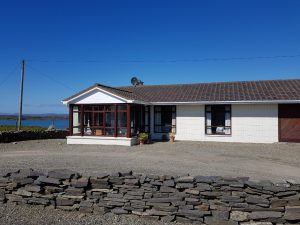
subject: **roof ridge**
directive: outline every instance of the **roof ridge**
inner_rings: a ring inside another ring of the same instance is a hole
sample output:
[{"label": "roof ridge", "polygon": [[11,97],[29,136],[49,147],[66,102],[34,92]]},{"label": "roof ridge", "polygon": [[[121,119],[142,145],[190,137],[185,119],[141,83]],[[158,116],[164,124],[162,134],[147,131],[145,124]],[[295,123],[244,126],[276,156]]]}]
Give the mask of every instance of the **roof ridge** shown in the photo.
[{"label": "roof ridge", "polygon": [[105,85],[99,83],[95,83],[95,86],[100,87],[98,86],[111,89],[125,92],[132,93],[134,92],[132,91],[119,89],[118,87],[113,87]]},{"label": "roof ridge", "polygon": [[119,89],[122,88],[133,88],[148,87],[152,87],[169,86],[182,86],[195,85],[216,84],[220,84],[237,83],[245,83],[258,82],[262,82],[279,81],[290,81],[294,80],[296,81],[300,81],[300,79],[270,79],[266,80],[250,80],[232,81],[222,81],[212,82],[194,83],[176,84],[159,84],[149,85],[131,86],[121,86],[115,87]]}]

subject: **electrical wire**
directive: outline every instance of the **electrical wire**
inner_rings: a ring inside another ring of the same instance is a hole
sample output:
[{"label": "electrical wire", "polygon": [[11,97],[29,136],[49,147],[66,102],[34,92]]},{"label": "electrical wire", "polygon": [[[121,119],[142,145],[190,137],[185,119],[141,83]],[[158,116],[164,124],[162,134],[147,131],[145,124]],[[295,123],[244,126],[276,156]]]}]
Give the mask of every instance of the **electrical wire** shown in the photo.
[{"label": "electrical wire", "polygon": [[14,72],[15,72],[19,65],[16,65],[4,78],[0,83],[0,87],[9,80],[9,79]]},{"label": "electrical wire", "polygon": [[119,60],[115,61],[105,60],[48,60],[36,59],[32,59],[26,60],[31,62],[52,63],[193,63],[211,61],[248,61],[252,60],[269,59],[281,59],[292,58],[296,58],[300,57],[300,54],[296,54],[294,55],[286,55],[264,56],[259,56],[239,57],[235,57],[213,58],[202,58],[196,59],[198,58],[192,59],[180,59],[158,60]]},{"label": "electrical wire", "polygon": [[62,82],[58,80],[57,80],[43,72],[38,70],[30,65],[28,64],[25,65],[33,71],[37,73],[37,74],[42,76],[58,84],[59,84],[64,87],[70,90],[75,91],[74,89]]}]

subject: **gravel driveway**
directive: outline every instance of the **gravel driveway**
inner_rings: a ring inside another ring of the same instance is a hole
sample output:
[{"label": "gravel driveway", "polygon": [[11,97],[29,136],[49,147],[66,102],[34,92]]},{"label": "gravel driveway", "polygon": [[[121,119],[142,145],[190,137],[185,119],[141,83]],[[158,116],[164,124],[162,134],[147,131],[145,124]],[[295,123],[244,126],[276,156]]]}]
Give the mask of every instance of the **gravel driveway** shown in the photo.
[{"label": "gravel driveway", "polygon": [[164,142],[160,142],[148,145],[128,147],[118,146],[84,145],[67,145],[65,140],[39,140],[37,141],[26,141],[15,144],[11,143],[4,144],[0,144],[0,173],[4,173],[9,171],[28,167],[42,171],[47,171],[56,168],[68,168],[84,174],[95,175],[101,172],[133,171],[138,172],[160,174],[180,175],[189,173],[193,175],[249,176],[253,180],[269,179],[276,182],[291,179],[300,183],[300,144],[293,143],[259,144],[223,143],[209,142],[177,142],[173,143]]},{"label": "gravel driveway", "polygon": [[[3,225],[170,225],[175,224],[170,222],[169,223],[165,223],[161,221],[157,221],[152,219],[147,219],[132,215],[124,215],[120,216],[109,213],[103,215],[91,214],[87,214],[85,215],[77,211],[75,212],[67,212],[60,210],[45,208],[42,206],[31,206],[27,205],[13,206],[8,205],[4,206],[0,206],[0,224]],[[180,225],[182,223],[175,223]]]}]

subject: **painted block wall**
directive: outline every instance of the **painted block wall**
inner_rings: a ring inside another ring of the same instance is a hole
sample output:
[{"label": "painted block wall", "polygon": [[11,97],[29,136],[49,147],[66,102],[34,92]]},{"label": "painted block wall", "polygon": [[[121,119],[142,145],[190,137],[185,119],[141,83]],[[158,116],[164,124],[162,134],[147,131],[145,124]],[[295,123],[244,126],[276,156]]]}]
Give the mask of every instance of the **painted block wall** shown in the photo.
[{"label": "painted block wall", "polygon": [[218,136],[205,134],[205,105],[177,105],[177,127],[176,140],[212,141],[229,142],[259,143],[271,143],[278,142],[278,104],[244,104],[242,105],[232,105],[232,134],[229,136],[218,135]]}]

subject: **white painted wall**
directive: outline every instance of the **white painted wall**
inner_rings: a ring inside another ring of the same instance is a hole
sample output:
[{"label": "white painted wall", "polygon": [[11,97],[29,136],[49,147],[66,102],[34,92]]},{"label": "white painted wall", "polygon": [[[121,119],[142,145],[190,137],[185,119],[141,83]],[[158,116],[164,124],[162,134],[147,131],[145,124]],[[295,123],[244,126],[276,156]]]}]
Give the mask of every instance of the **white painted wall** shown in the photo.
[{"label": "white painted wall", "polygon": [[97,89],[77,98],[73,101],[72,100],[69,104],[100,104],[119,103],[124,103],[127,102],[122,99],[118,98],[117,97],[104,92],[98,89]]},{"label": "white painted wall", "polygon": [[108,145],[112,145],[131,146],[137,144],[137,138],[133,137],[134,138],[116,137],[106,137],[86,136],[68,136],[67,139],[67,144],[91,144]]},{"label": "white painted wall", "polygon": [[271,143],[278,142],[278,104],[244,104],[242,105],[232,105],[232,134],[229,136],[225,136],[221,135],[215,136],[205,134],[205,105],[193,105],[187,106],[181,105],[177,105],[177,127],[176,140],[212,141],[229,142],[263,143]]}]

